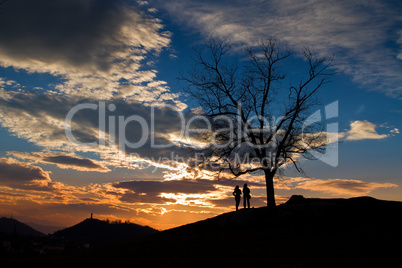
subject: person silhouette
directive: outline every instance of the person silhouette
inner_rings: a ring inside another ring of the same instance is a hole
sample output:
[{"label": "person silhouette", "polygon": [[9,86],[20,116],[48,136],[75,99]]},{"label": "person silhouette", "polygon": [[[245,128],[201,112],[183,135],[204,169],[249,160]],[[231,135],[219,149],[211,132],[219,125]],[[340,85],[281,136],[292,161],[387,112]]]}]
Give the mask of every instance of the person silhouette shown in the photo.
[{"label": "person silhouette", "polygon": [[247,186],[247,184],[244,184],[243,191],[244,208],[246,208],[246,202],[249,209],[250,207],[250,198],[251,198],[250,194],[250,190]]},{"label": "person silhouette", "polygon": [[235,196],[236,206],[236,211],[238,211],[238,207],[240,203],[241,197],[241,190],[240,190],[238,185],[237,185],[234,190],[233,195]]}]

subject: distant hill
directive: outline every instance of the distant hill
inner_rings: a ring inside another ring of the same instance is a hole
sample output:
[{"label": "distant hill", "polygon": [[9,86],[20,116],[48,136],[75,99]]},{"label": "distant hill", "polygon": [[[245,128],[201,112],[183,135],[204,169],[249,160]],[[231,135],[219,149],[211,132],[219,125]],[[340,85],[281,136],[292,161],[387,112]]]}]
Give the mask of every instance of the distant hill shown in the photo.
[{"label": "distant hill", "polygon": [[143,226],[132,223],[110,223],[96,219],[87,218],[83,221],[71,227],[55,232],[54,236],[62,238],[68,240],[77,240],[87,242],[93,245],[100,245],[112,243],[140,237],[156,233],[159,231],[147,226]]},{"label": "distant hill", "polygon": [[0,219],[0,233],[6,234],[8,235],[29,236],[38,237],[45,236],[44,234],[23,223],[22,223],[17,220],[12,218],[2,217]]}]

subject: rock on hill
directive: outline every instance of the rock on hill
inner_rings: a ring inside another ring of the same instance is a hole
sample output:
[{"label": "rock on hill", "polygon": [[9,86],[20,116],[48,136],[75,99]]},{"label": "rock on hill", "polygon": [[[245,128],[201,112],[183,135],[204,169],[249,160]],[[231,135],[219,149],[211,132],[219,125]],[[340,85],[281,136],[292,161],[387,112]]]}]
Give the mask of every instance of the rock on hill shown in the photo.
[{"label": "rock on hill", "polygon": [[143,226],[132,223],[110,223],[96,219],[87,218],[83,221],[71,227],[55,232],[54,236],[62,238],[68,240],[76,240],[86,242],[92,245],[102,245],[116,242],[140,237],[156,233],[159,231],[147,226]]},{"label": "rock on hill", "polygon": [[22,223],[15,219],[11,218],[1,217],[0,220],[0,233],[7,234],[7,235],[28,236],[39,237],[46,236],[42,233],[23,223]]}]

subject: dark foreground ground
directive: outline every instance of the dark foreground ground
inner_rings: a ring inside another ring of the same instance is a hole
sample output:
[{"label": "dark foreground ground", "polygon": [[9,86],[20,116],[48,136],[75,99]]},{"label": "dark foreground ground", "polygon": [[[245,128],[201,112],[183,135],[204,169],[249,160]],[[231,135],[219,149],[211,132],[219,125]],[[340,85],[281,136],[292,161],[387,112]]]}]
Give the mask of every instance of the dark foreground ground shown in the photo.
[{"label": "dark foreground ground", "polygon": [[136,267],[400,267],[402,260],[402,220],[402,202],[382,201],[367,197],[344,199],[305,199],[301,197],[292,197],[287,203],[274,209],[264,207],[223,214],[214,218],[162,232],[142,238],[113,245],[83,250],[72,251],[57,255],[0,263],[0,267]]}]

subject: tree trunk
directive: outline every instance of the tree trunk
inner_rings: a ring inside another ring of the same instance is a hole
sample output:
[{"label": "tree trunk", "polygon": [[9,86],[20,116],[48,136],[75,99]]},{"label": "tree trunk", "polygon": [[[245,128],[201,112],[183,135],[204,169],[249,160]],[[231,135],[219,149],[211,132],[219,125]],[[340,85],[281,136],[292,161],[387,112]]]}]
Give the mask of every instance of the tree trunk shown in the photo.
[{"label": "tree trunk", "polygon": [[267,201],[267,206],[270,207],[274,207],[276,206],[274,189],[274,185],[273,180],[275,173],[268,170],[264,170],[266,183]]}]

